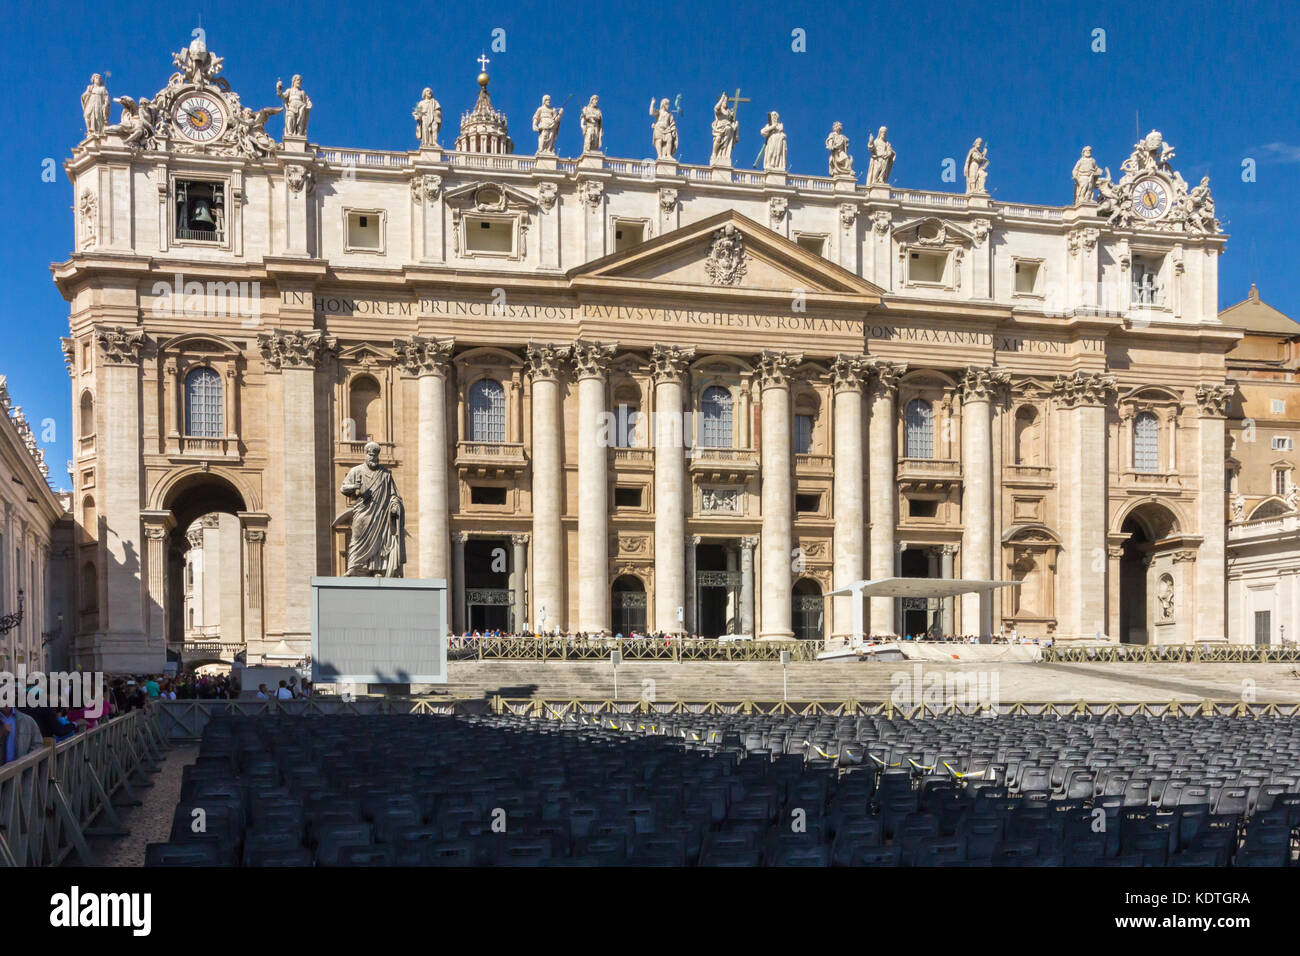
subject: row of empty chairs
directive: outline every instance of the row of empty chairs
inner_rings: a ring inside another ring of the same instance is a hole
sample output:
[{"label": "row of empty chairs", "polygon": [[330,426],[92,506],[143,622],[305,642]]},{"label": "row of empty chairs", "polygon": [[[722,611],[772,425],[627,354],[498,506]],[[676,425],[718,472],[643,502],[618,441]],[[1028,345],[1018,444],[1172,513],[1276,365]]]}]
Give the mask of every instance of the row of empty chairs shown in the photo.
[{"label": "row of empty chairs", "polygon": [[1206,866],[1291,865],[1300,824],[1300,723],[1283,718],[954,716],[920,719],[681,713],[659,718],[581,714],[555,720],[508,716],[215,716],[205,730],[195,764],[186,767],[170,840],[147,848],[150,865],[527,865]]}]

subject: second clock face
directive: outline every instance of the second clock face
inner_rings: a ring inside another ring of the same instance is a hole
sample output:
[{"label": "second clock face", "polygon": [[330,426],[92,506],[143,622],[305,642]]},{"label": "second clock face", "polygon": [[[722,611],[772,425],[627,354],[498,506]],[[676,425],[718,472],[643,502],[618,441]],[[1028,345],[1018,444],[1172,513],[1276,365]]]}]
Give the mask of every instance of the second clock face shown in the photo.
[{"label": "second clock face", "polygon": [[186,138],[197,143],[211,142],[221,135],[225,127],[225,116],[222,106],[215,97],[205,93],[190,93],[180,99],[174,109],[174,120],[176,128]]},{"label": "second clock face", "polygon": [[1136,184],[1132,197],[1133,208],[1137,215],[1147,220],[1155,220],[1161,218],[1167,211],[1169,207],[1169,193],[1165,184],[1158,179],[1146,179]]}]

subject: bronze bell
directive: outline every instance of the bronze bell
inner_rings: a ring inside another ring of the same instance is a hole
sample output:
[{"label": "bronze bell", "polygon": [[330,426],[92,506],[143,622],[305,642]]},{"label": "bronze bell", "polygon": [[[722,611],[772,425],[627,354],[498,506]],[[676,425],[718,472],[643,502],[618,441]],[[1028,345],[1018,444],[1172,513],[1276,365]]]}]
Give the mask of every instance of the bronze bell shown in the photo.
[{"label": "bronze bell", "polygon": [[212,208],[210,200],[206,198],[196,198],[190,203],[189,216],[189,228],[197,230],[213,230],[216,226],[216,222],[212,212]]}]

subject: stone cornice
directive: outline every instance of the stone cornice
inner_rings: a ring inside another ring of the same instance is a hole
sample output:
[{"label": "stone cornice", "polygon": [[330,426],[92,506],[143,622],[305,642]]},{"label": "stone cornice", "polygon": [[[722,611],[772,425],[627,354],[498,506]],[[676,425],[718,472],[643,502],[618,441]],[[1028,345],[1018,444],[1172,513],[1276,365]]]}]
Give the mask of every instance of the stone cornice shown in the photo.
[{"label": "stone cornice", "polygon": [[293,331],[274,329],[274,331],[258,335],[258,345],[268,366],[275,369],[313,369],[323,362],[337,347],[337,339],[319,330]]},{"label": "stone cornice", "polygon": [[421,376],[431,374],[446,378],[455,344],[454,338],[431,338],[413,334],[405,339],[394,339],[393,344],[401,368],[408,374]]}]

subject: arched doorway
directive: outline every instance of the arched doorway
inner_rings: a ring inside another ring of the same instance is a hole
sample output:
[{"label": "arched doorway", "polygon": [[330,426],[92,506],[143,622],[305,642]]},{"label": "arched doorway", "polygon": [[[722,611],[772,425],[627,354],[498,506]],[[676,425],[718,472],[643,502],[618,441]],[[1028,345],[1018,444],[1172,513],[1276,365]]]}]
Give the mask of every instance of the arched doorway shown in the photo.
[{"label": "arched doorway", "polygon": [[792,598],[792,626],[795,638],[799,640],[822,640],[824,632],[824,617],[825,601],[821,587],[816,581],[809,578],[802,578],[794,583]]},{"label": "arched doorway", "polygon": [[624,574],[615,579],[611,587],[611,630],[615,635],[630,636],[633,631],[643,635],[646,631],[646,618],[647,598],[644,584],[637,576]]},{"label": "arched doorway", "polygon": [[1177,517],[1166,507],[1156,502],[1148,502],[1136,508],[1126,516],[1121,526],[1121,532],[1127,536],[1122,546],[1119,568],[1120,593],[1119,610],[1119,641],[1126,644],[1147,644],[1152,642],[1156,618],[1152,603],[1159,599],[1160,582],[1153,571],[1153,563],[1162,542],[1178,533]]},{"label": "arched doorway", "polygon": [[513,595],[510,585],[509,556],[511,552],[509,539],[504,537],[474,537],[465,542],[465,603],[468,633],[500,630],[507,634],[520,626],[511,622]]},{"label": "arched doorway", "polygon": [[[231,581],[239,583],[237,600],[226,599],[220,603],[221,612],[210,619],[221,644],[245,644],[246,575],[244,565],[242,536],[238,515],[249,510],[243,497],[229,480],[210,473],[196,473],[180,480],[168,491],[164,504],[174,520],[166,541],[166,639],[169,651],[183,646],[187,629],[187,594],[186,557],[192,546],[191,528],[203,528],[205,518],[214,533],[203,535],[214,544],[221,542],[224,560],[234,568],[224,579],[227,590]],[[217,525],[225,525],[226,535],[219,536]]]}]

